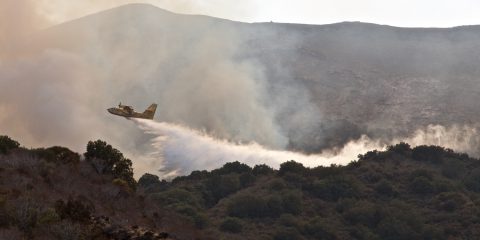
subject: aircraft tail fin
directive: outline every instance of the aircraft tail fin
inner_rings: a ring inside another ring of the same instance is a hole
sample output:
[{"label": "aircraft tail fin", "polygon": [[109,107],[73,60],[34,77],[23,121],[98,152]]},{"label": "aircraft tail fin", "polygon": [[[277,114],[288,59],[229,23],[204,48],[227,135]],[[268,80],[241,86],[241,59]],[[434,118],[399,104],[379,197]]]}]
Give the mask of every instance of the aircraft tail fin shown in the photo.
[{"label": "aircraft tail fin", "polygon": [[153,119],[154,116],[156,111],[157,106],[158,105],[154,103],[150,105],[143,113],[144,116],[149,119]]}]

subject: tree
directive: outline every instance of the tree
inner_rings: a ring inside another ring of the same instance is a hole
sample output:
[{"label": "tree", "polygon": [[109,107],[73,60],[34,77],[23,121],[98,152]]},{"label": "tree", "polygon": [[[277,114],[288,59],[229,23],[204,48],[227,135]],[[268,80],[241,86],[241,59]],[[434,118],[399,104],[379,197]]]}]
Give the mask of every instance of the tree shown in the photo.
[{"label": "tree", "polygon": [[95,141],[89,141],[87,145],[87,151],[84,155],[87,161],[91,163],[99,173],[104,174],[112,174],[116,178],[122,179],[128,183],[131,188],[135,189],[136,183],[133,177],[132,160],[125,158],[121,152],[105,142],[101,140],[97,140]]},{"label": "tree", "polygon": [[212,174],[216,174],[223,175],[231,173],[239,173],[250,172],[252,169],[247,165],[236,161],[234,162],[229,162],[223,165],[223,167],[212,171]]},{"label": "tree", "polygon": [[272,173],[275,171],[272,168],[265,164],[261,164],[259,165],[255,165],[252,171],[253,174],[256,175],[267,175]]},{"label": "tree", "polygon": [[144,188],[148,188],[150,187],[161,183],[158,176],[152,174],[146,173],[138,180],[138,185]]},{"label": "tree", "polygon": [[423,146],[418,146],[413,149],[412,152],[412,157],[414,160],[435,163],[441,163],[445,154],[445,150],[443,147],[435,146],[429,146],[421,145]]},{"label": "tree", "polygon": [[279,174],[281,176],[285,175],[287,173],[304,173],[306,169],[302,164],[292,160],[285,162],[280,165]]},{"label": "tree", "polygon": [[6,154],[11,150],[19,147],[21,145],[16,141],[11,139],[10,137],[6,136],[0,136],[0,154]]}]

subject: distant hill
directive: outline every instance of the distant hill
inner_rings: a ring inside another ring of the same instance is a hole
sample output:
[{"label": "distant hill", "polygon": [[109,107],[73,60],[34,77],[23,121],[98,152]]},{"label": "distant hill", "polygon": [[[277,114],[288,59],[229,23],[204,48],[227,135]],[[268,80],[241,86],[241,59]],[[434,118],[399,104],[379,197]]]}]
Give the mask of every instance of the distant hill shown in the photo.
[{"label": "distant hill", "polygon": [[[350,139],[366,134],[374,138],[387,139],[411,134],[415,130],[430,124],[449,126],[455,124],[476,125],[480,117],[476,102],[480,102],[480,91],[478,62],[480,58],[480,26],[466,26],[450,28],[402,28],[356,22],[347,22],[324,25],[313,25],[270,23],[243,23],[203,16],[175,14],[149,5],[134,4],[116,8],[58,25],[38,33],[30,47],[43,51],[47,49],[59,49],[76,54],[92,66],[90,73],[100,87],[93,97],[106,102],[117,102],[120,98],[142,106],[156,100],[159,104],[158,119],[162,121],[179,122],[198,129],[203,129],[222,138],[244,141],[256,141],[268,146],[277,148],[286,142],[289,148],[312,152],[317,152],[328,147],[340,146]],[[279,134],[285,136],[286,140],[278,138]]]},{"label": "distant hill", "polygon": [[347,166],[338,166],[307,168],[294,161],[284,162],[277,171],[265,165],[248,166],[238,162],[232,162],[212,171],[194,171],[190,175],[178,177],[169,182],[147,173],[131,186],[124,180],[131,176],[131,169],[125,168],[124,160],[114,162],[122,153],[102,141],[90,142],[84,155],[85,160],[79,160],[80,155],[62,147],[54,147],[43,149],[24,149],[11,139],[0,136],[0,239],[128,239],[369,239],[476,239],[480,237],[479,227],[480,187],[480,164],[478,160],[437,146],[420,146],[413,148],[404,143],[389,147],[387,151],[374,151],[366,153]]}]

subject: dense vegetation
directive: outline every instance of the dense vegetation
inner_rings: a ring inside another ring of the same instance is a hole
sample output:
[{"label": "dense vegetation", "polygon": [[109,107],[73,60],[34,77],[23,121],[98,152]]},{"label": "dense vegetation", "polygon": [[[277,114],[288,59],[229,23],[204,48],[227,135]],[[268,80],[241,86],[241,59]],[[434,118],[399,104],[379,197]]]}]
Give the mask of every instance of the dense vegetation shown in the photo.
[{"label": "dense vegetation", "polygon": [[133,178],[132,162],[125,158],[121,152],[101,140],[88,143],[84,161],[80,155],[62,147],[29,150],[21,148],[17,142],[7,137],[0,138],[0,238],[77,239],[119,239],[96,226],[95,217],[108,216],[111,222],[121,226],[136,225],[159,231],[165,231],[179,239],[350,239],[480,239],[480,161],[438,146],[420,146],[413,148],[404,143],[389,147],[387,151],[373,151],[359,156],[357,160],[346,166],[336,166],[308,168],[292,160],[281,164],[280,169],[275,170],[265,165],[248,166],[239,162],[231,162],[218,169],[210,171],[194,171],[190,175],[178,177],[168,182],[152,174],[145,174],[136,182]]},{"label": "dense vegetation", "polygon": [[188,176],[177,177],[170,182],[161,181],[147,174],[140,178],[139,183],[149,196],[161,205],[185,215],[209,236],[218,236],[211,238],[248,239],[411,239],[480,239],[480,162],[463,154],[457,154],[450,150],[435,146],[419,146],[412,149],[408,144],[403,143],[389,147],[387,151],[375,151],[360,155],[358,159],[347,166],[336,166],[308,168],[295,161],[288,161],[282,164],[279,170],[274,170],[264,165],[251,167],[238,162],[227,163],[221,168],[211,171],[194,171]]}]

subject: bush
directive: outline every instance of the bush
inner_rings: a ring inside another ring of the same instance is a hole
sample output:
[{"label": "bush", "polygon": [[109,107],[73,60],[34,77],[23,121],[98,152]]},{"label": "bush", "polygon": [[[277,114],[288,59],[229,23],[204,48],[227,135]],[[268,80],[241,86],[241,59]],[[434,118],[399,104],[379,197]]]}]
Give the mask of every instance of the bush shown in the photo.
[{"label": "bush", "polygon": [[452,212],[461,208],[465,205],[467,201],[467,197],[466,197],[462,194],[455,192],[444,192],[436,196],[434,200],[434,204],[435,204],[437,209],[445,211]]},{"label": "bush", "polygon": [[51,208],[47,208],[47,209],[41,212],[38,217],[37,223],[40,225],[46,225],[61,221],[60,220],[60,216],[57,214],[55,209]]},{"label": "bush", "polygon": [[215,175],[209,179],[206,183],[207,190],[210,191],[211,194],[213,198],[211,204],[210,202],[210,206],[215,204],[221,199],[239,190],[240,188],[240,181],[238,175],[234,174],[229,174],[231,175]]},{"label": "bush", "polygon": [[106,174],[112,174],[114,177],[122,179],[126,181],[132,189],[136,189],[136,182],[133,177],[133,172],[132,163],[130,159],[125,158],[121,152],[105,142],[105,141],[98,140],[93,142],[89,141],[87,145],[87,151],[84,155],[87,161],[91,163],[99,173]]},{"label": "bush", "polygon": [[231,173],[239,173],[250,172],[252,169],[247,165],[237,161],[233,162],[230,162],[223,165],[224,166],[220,168],[212,171],[212,174],[216,174],[223,175]]},{"label": "bush", "polygon": [[330,177],[324,180],[316,181],[307,188],[313,195],[322,199],[331,201],[335,201],[341,198],[348,198],[357,197],[359,194],[359,187],[357,182],[353,179],[343,176],[336,176],[334,177]]},{"label": "bush", "polygon": [[149,188],[161,183],[158,176],[153,174],[145,173],[138,181],[138,185],[143,188]]},{"label": "bush", "polygon": [[228,214],[233,217],[248,218],[263,217],[265,214],[266,203],[265,200],[257,196],[251,195],[243,195],[233,198],[227,207]]},{"label": "bush", "polygon": [[59,217],[63,220],[63,219],[67,219],[71,220],[75,222],[88,222],[94,210],[93,204],[86,200],[81,198],[75,199],[70,199],[66,202],[62,200],[57,200],[55,204],[55,211]]},{"label": "bush", "polygon": [[283,212],[292,214],[297,215],[301,213],[303,204],[302,203],[302,194],[299,190],[298,192],[294,191],[290,191],[282,194],[282,202]]},{"label": "bush", "polygon": [[18,148],[20,145],[17,141],[13,140],[10,137],[2,135],[0,137],[0,154],[7,154],[10,150]]},{"label": "bush", "polygon": [[285,162],[280,165],[279,174],[281,176],[285,175],[287,173],[291,173],[300,174],[304,173],[306,169],[303,165],[303,164],[291,160],[286,162]]},{"label": "bush", "polygon": [[385,240],[401,240],[420,239],[421,233],[413,228],[406,222],[396,218],[392,217],[387,217],[380,222],[378,228],[378,232],[381,238]]},{"label": "bush", "polygon": [[175,205],[174,210],[178,213],[188,217],[194,223],[196,227],[201,229],[207,226],[208,220],[205,214],[202,213],[193,207],[185,204],[180,203]]},{"label": "bush", "polygon": [[112,182],[112,184],[118,186],[120,188],[120,192],[123,196],[127,196],[131,195],[134,191],[125,180],[117,178],[115,178]]},{"label": "bush", "polygon": [[222,222],[220,226],[220,230],[224,232],[237,233],[238,233],[242,232],[243,228],[243,226],[240,220],[236,218],[228,217],[227,219]]},{"label": "bush", "polygon": [[399,201],[393,201],[387,206],[383,207],[380,211],[381,220],[377,226],[377,232],[381,239],[392,240],[400,240],[419,239],[422,233],[423,227],[423,221],[421,216],[416,213],[412,206]]},{"label": "bush", "polygon": [[390,152],[393,152],[404,155],[404,156],[408,156],[411,150],[410,145],[408,143],[402,142],[400,143],[392,146],[388,146],[387,150]]},{"label": "bush", "polygon": [[411,192],[417,194],[426,194],[433,193],[435,190],[433,183],[428,178],[421,176],[420,177],[416,177],[413,181],[410,182],[408,187],[410,191]]},{"label": "bush", "polygon": [[392,185],[387,180],[383,179],[375,186],[375,191],[379,194],[384,195],[390,197],[395,195],[395,191]]},{"label": "bush", "polygon": [[239,177],[239,181],[240,181],[241,188],[250,187],[248,186],[252,186],[256,179],[255,175],[254,175],[250,172],[244,172],[246,173],[242,173]]},{"label": "bush", "polygon": [[377,210],[377,206],[367,201],[356,201],[354,206],[345,211],[343,215],[346,220],[350,223],[354,225],[359,224],[363,224],[371,228],[375,227],[379,223],[380,219],[380,215]]},{"label": "bush", "polygon": [[25,233],[27,236],[31,237],[32,232],[35,227],[37,223],[37,218],[40,211],[38,204],[32,199],[28,198],[21,198],[15,203],[14,208],[9,214],[12,218],[14,222],[18,229]]},{"label": "bush", "polygon": [[421,161],[435,163],[440,163],[443,161],[443,157],[445,154],[445,150],[443,147],[435,146],[429,146],[421,145],[423,146],[418,146],[413,149],[412,152],[412,158],[417,161]]},{"label": "bush", "polygon": [[36,149],[32,151],[40,158],[42,158],[49,162],[66,164],[69,163],[78,163],[80,160],[80,156],[79,154],[74,152],[69,149],[64,147],[54,146],[55,147],[45,148],[47,149],[42,148]]},{"label": "bush", "polygon": [[269,196],[261,197],[254,195],[241,195],[232,199],[227,206],[227,211],[230,216],[244,218],[257,218],[272,217],[276,218],[284,213],[297,214],[301,213],[302,209],[301,193],[293,192],[287,192],[281,195],[274,194]]},{"label": "bush", "polygon": [[315,239],[317,239],[332,240],[337,239],[335,235],[332,231],[333,227],[328,224],[327,222],[320,218],[315,218],[310,221],[304,226],[304,230],[305,234],[310,236]]},{"label": "bush", "polygon": [[272,168],[264,164],[259,164],[261,165],[255,165],[252,171],[253,174],[256,175],[266,175],[271,174],[275,171]]},{"label": "bush", "polygon": [[445,161],[441,169],[442,175],[448,178],[453,179],[460,177],[465,171],[465,167],[460,159],[449,159]]},{"label": "bush", "polygon": [[430,171],[425,169],[417,169],[410,173],[409,178],[410,182],[411,181],[418,177],[424,177],[428,179],[429,180],[433,180],[434,175],[433,172]]},{"label": "bush", "polygon": [[50,227],[50,231],[52,235],[56,237],[56,239],[67,240],[79,240],[88,239],[85,231],[79,223],[76,223],[66,220],[63,221]]},{"label": "bush", "polygon": [[198,208],[202,205],[200,199],[195,195],[193,193],[181,188],[172,188],[170,189],[162,192],[156,193],[151,194],[152,199],[156,200],[161,205],[165,205],[167,206],[182,203]]}]

